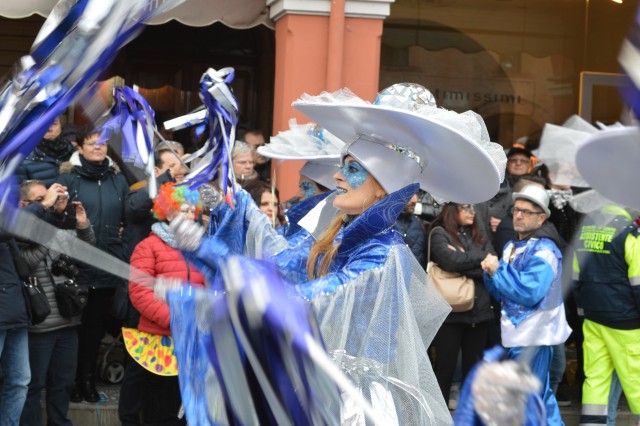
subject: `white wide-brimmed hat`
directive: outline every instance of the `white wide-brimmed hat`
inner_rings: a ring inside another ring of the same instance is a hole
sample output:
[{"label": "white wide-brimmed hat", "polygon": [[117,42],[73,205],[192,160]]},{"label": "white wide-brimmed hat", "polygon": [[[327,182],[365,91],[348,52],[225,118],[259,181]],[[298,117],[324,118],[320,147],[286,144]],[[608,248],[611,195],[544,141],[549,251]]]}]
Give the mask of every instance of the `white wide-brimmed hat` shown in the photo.
[{"label": "white wide-brimmed hat", "polygon": [[[351,155],[368,170],[388,193],[394,192],[416,181],[426,191],[445,200],[464,203],[476,203],[488,200],[496,194],[503,176],[506,159],[503,149],[497,145],[490,156],[485,147],[488,142],[488,134],[481,118],[474,113],[469,112],[461,114],[435,107],[431,102],[412,104],[412,110],[385,105],[383,99],[377,106],[364,101],[347,90],[343,90],[332,94],[324,93],[318,96],[305,96],[293,103],[294,107],[321,126],[346,143],[342,156]],[[391,92],[390,99],[397,100],[403,91],[415,93],[415,85],[404,83],[381,91],[382,98]],[[502,169],[492,160],[492,156],[496,157]],[[395,102],[389,105],[399,105]]]},{"label": "white wide-brimmed hat", "polygon": [[313,123],[303,124],[298,124],[294,118],[289,121],[289,130],[277,133],[278,135],[271,137],[269,143],[259,147],[257,152],[262,155],[269,158],[281,160],[307,160],[340,159],[341,152],[345,143],[324,129]]},{"label": "white wide-brimmed hat", "polygon": [[516,192],[512,194],[513,201],[520,200],[524,200],[529,201],[541,208],[542,208],[548,219],[550,215],[549,203],[550,199],[547,190],[540,186],[536,185],[525,185],[520,192]]},{"label": "white wide-brimmed hat", "polygon": [[314,123],[298,124],[296,119],[290,119],[289,124],[289,130],[281,132],[271,138],[269,143],[258,148],[258,153],[269,158],[279,160],[308,160],[299,173],[319,184],[331,189],[335,188],[335,181],[333,177],[338,170],[342,151],[345,144],[336,137]]},{"label": "white wide-brimmed hat", "polygon": [[317,159],[307,161],[300,171],[300,175],[304,176],[325,187],[331,189],[335,188],[336,184],[334,177],[335,173],[339,170],[339,159]]},{"label": "white wide-brimmed hat", "polygon": [[587,187],[591,186],[584,179],[576,166],[575,162],[576,154],[579,148],[584,145],[591,135],[598,133],[600,130],[577,115],[573,115],[561,126],[555,125],[549,123],[545,124],[540,141],[540,145],[536,155],[549,169],[550,177],[553,184],[577,187]]},{"label": "white wide-brimmed hat", "polygon": [[640,160],[640,129],[636,126],[605,129],[590,137],[578,151],[576,157],[576,164],[583,178],[596,190],[610,200],[631,208],[640,209],[640,168],[638,164]]}]

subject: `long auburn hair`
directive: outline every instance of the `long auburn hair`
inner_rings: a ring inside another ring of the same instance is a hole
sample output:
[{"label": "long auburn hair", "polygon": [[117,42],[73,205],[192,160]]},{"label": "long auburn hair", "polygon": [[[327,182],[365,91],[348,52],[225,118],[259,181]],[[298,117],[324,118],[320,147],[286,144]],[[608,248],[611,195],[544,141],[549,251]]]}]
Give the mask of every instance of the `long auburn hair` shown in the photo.
[{"label": "long auburn hair", "polygon": [[[310,250],[306,265],[307,276],[310,281],[328,274],[329,267],[339,248],[341,243],[333,244],[335,239],[343,225],[344,214],[338,214],[323,235],[315,243]],[[376,180],[374,176],[370,175],[376,192],[374,195],[376,199],[373,204],[388,195],[380,183]],[[324,254],[317,268],[316,267],[318,257]],[[362,214],[365,210],[364,205],[368,197],[363,202],[363,207]],[[382,191],[379,195],[377,190]]]},{"label": "long auburn hair", "polygon": [[[448,203],[443,208],[441,212],[432,222],[429,227],[428,233],[430,234],[435,227],[439,226],[443,227],[456,244],[462,245],[458,237],[458,229],[459,225],[456,217],[460,209],[461,204],[453,203]],[[476,215],[472,224],[470,225],[472,241],[478,245],[484,244],[486,241],[480,230],[476,220],[477,216]]]},{"label": "long auburn hair", "polygon": [[[333,221],[321,238],[317,240],[310,250],[306,265],[307,277],[310,280],[326,275],[328,272],[329,267],[340,245],[340,242],[335,245],[333,243],[343,224],[342,215],[338,215]],[[318,257],[324,254],[324,255],[316,271],[316,266]]]}]

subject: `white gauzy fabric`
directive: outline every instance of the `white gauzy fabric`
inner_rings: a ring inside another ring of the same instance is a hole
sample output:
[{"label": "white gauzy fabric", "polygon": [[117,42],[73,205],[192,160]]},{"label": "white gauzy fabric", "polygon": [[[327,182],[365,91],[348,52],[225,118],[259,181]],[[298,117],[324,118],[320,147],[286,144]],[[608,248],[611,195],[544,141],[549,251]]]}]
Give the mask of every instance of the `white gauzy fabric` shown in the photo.
[{"label": "white gauzy fabric", "polygon": [[569,203],[575,211],[586,214],[598,211],[607,205],[616,204],[595,190],[591,189],[575,195],[571,198]]},{"label": "white gauzy fabric", "polygon": [[269,259],[289,247],[288,246],[287,240],[282,236],[275,233],[268,216],[253,205],[250,205],[245,215],[246,219],[249,223],[246,236],[246,243],[244,255],[252,258],[261,259]]},{"label": "white gauzy fabric", "polygon": [[[369,270],[347,285],[339,287],[335,293],[317,297],[312,300],[326,348],[342,369],[363,392],[368,392],[380,400],[388,402],[390,396],[396,408],[377,406],[381,417],[387,419],[395,412],[399,425],[445,425],[453,423],[427,356],[427,348],[442,323],[450,311],[450,307],[427,278],[426,274],[405,246],[395,246],[391,251],[383,267]],[[364,414],[351,408],[351,418],[346,424],[364,424]],[[368,327],[361,327],[354,323],[361,318],[368,318]],[[355,328],[367,331],[363,333],[352,333]],[[346,408],[353,407],[346,401]],[[378,360],[371,358],[373,353]]]},{"label": "white gauzy fabric", "polygon": [[327,131],[314,124],[310,123],[300,125],[294,118],[289,121],[289,130],[277,133],[278,135],[271,137],[269,143],[258,148],[258,153],[264,156],[275,159],[309,160],[318,159],[334,159],[339,160],[345,143]]},{"label": "white gauzy fabric", "polygon": [[490,137],[484,121],[480,115],[471,110],[460,113],[427,105],[417,110],[416,112],[453,128],[461,132],[484,149],[488,154],[497,167],[500,175],[500,183],[504,180],[506,168],[507,160],[504,149],[500,144],[490,141]]},{"label": "white gauzy fabric", "polygon": [[544,164],[548,167],[553,184],[580,187],[588,187],[589,185],[582,177],[576,166],[575,162],[576,152],[586,141],[592,134],[586,131],[546,123],[544,127],[537,155]]},{"label": "white gauzy fabric", "polygon": [[315,96],[305,93],[300,97],[299,101],[304,102],[310,102],[321,101],[327,103],[345,104],[362,105],[369,105],[369,103],[360,98],[349,89],[347,88],[343,88],[339,90],[331,93],[325,91],[319,95]]},{"label": "white gauzy fabric", "polygon": [[[434,375],[427,353],[427,349],[435,334],[450,311],[450,307],[428,279],[425,272],[405,245],[397,245],[391,249],[384,265],[364,272],[347,284],[339,287],[334,293],[315,296],[311,301],[327,351],[346,374],[371,402],[378,416],[391,424],[397,418],[397,425],[451,425],[452,420]],[[265,259],[272,257],[288,246],[284,238],[275,234],[264,214],[252,206],[246,210],[245,219],[249,222],[244,255]],[[342,425],[364,425],[364,414],[348,399],[344,399]],[[353,330],[366,330],[362,334]]]}]

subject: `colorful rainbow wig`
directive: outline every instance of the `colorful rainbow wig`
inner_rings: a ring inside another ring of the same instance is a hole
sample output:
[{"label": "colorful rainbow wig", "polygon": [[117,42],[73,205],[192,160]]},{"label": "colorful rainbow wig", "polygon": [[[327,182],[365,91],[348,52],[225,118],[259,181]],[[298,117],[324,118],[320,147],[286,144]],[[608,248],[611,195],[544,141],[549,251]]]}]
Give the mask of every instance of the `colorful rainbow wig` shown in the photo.
[{"label": "colorful rainbow wig", "polygon": [[167,220],[173,213],[181,211],[182,206],[186,204],[195,207],[194,213],[196,216],[201,212],[202,208],[199,191],[191,189],[185,185],[175,186],[172,182],[167,182],[160,187],[158,194],[153,203],[153,210],[154,217],[160,220]]}]

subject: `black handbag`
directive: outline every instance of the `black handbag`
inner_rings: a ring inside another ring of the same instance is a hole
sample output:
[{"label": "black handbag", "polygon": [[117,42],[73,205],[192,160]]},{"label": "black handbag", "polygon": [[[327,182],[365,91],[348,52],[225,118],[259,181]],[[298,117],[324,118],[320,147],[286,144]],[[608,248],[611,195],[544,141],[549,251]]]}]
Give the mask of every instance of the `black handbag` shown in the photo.
[{"label": "black handbag", "polygon": [[74,280],[68,279],[61,283],[54,283],[54,291],[60,315],[66,318],[70,318],[74,316],[79,315],[86,306],[88,301],[88,287],[78,283]]},{"label": "black handbag", "polygon": [[14,241],[10,241],[8,245],[15,264],[16,270],[23,283],[26,296],[27,306],[30,314],[32,326],[38,324],[44,321],[51,312],[51,308],[46,295],[37,277],[30,276],[30,271],[25,259],[19,253]]},{"label": "black handbag", "polygon": [[32,325],[38,324],[44,321],[52,311],[46,295],[37,277],[28,277],[28,279],[23,281],[28,298],[27,298],[31,316]]}]

